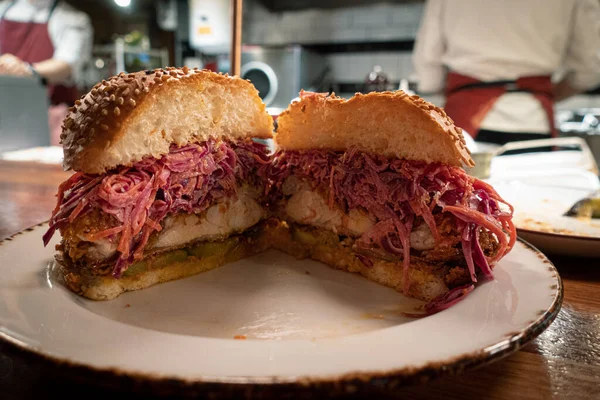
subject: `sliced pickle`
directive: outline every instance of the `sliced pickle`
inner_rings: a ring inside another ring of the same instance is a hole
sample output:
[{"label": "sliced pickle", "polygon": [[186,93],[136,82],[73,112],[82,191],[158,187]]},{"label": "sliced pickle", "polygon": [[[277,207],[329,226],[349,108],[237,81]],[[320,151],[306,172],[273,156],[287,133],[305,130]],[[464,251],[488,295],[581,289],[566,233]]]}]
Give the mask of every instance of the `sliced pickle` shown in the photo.
[{"label": "sliced pickle", "polygon": [[238,241],[234,239],[224,241],[200,243],[196,245],[182,249],[170,251],[133,264],[124,272],[124,276],[133,276],[142,272],[150,268],[160,268],[173,263],[186,261],[190,256],[194,256],[200,259],[213,256],[226,255],[235,250]]},{"label": "sliced pickle", "polygon": [[152,262],[153,266],[160,267],[172,263],[185,261],[188,257],[188,253],[184,250],[174,250],[157,256]]},{"label": "sliced pickle", "polygon": [[342,240],[342,237],[335,233],[327,230],[307,230],[297,227],[292,230],[292,236],[295,241],[305,244],[314,246],[319,245],[325,245],[332,246],[339,245]]},{"label": "sliced pickle", "polygon": [[311,245],[315,245],[319,243],[319,238],[318,238],[314,235],[308,232],[301,230],[297,229],[293,229],[292,235],[293,239],[301,243]]},{"label": "sliced pickle", "polygon": [[188,249],[189,253],[199,258],[203,258],[222,254],[226,254],[233,249],[237,242],[236,240],[228,240],[220,242],[212,242],[202,243]]},{"label": "sliced pickle", "polygon": [[131,265],[122,275],[126,277],[135,275],[140,273],[144,271],[148,266],[148,262],[146,261],[141,261]]},{"label": "sliced pickle", "polygon": [[188,257],[188,253],[184,250],[174,250],[166,253],[160,254],[148,260],[141,261],[133,264],[124,272],[124,276],[133,276],[142,272],[146,270],[150,265],[153,268],[160,268],[172,263],[185,261]]}]

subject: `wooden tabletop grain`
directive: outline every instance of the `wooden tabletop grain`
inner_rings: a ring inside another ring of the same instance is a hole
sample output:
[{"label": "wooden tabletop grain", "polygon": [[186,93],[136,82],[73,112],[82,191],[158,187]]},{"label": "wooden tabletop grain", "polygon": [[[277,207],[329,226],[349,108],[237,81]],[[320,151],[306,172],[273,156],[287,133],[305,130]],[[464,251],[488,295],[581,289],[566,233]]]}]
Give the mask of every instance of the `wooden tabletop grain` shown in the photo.
[{"label": "wooden tabletop grain", "polygon": [[[581,398],[600,399],[600,260],[548,255],[559,271],[564,283],[564,300],[562,308],[557,318],[546,331],[519,351],[489,365],[468,371],[458,376],[447,377],[422,385],[399,389],[390,394],[390,398],[435,398],[458,399],[468,398],[489,399],[570,399]],[[48,219],[54,204],[57,185],[68,176],[59,166],[33,163],[0,161],[0,240],[20,230]],[[97,387],[81,386],[75,377],[66,375],[43,363],[19,353],[0,343],[0,399],[47,398],[52,394],[62,396],[75,393],[83,398],[106,398],[115,394],[99,382]]]}]

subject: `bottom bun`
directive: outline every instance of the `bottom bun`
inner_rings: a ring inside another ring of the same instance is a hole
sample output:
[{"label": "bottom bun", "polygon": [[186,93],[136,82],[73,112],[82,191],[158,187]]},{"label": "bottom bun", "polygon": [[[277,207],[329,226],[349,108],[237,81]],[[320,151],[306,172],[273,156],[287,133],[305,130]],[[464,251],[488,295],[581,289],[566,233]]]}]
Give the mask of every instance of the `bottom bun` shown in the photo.
[{"label": "bottom bun", "polygon": [[[66,286],[75,293],[94,300],[110,300],[127,291],[139,290],[157,284],[195,275],[237,260],[263,252],[271,248],[277,249],[300,259],[307,258],[322,262],[334,268],[358,274],[403,293],[404,281],[402,262],[388,261],[355,253],[347,245],[337,240],[337,236],[328,231],[293,225],[275,220],[267,220],[250,229],[246,233],[215,242],[200,242],[154,256],[132,265],[119,280],[109,275],[99,275],[69,266],[69,263],[57,256],[58,265]],[[442,267],[420,262],[411,262],[409,273],[410,286],[407,295],[427,302],[449,291],[445,278],[450,267]],[[332,234],[336,239],[330,241]]]},{"label": "bottom bun", "polygon": [[146,288],[157,284],[187,277],[211,270],[217,267],[263,252],[270,247],[262,225],[260,230],[253,230],[252,236],[245,234],[232,236],[221,241],[213,242],[202,242],[191,244],[187,247],[173,250],[154,256],[132,265],[119,280],[109,275],[97,275],[68,266],[67,262],[57,255],[57,262],[60,273],[67,287],[72,291],[80,295],[93,300],[112,300],[127,291],[132,291]]},{"label": "bottom bun", "polygon": [[448,267],[441,267],[421,262],[412,262],[409,271],[409,280],[410,284],[408,293],[403,292],[404,283],[403,268],[402,262],[394,262],[357,254],[348,247],[337,241],[323,240],[323,237],[331,236],[331,232],[320,230],[316,228],[305,228],[301,226],[292,226],[288,229],[281,229],[277,234],[272,236],[272,246],[277,249],[299,258],[308,258],[322,262],[334,268],[345,271],[360,274],[368,279],[395,289],[399,292],[414,298],[429,301],[449,291],[444,278],[448,271]]}]

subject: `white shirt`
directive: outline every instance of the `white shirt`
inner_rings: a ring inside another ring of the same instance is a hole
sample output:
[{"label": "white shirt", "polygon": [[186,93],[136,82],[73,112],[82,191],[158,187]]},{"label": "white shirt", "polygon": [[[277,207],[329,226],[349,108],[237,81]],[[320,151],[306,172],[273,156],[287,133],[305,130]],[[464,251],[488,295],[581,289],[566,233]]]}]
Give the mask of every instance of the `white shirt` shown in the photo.
[{"label": "white shirt", "polygon": [[[418,81],[419,92],[425,93],[438,92],[443,89],[447,69],[482,81],[513,79],[523,76],[565,74],[573,87],[582,90],[590,89],[600,84],[600,1],[594,0],[428,0],[418,33],[413,56],[413,62]],[[502,95],[483,121],[481,129],[518,132],[550,132],[547,117],[538,101],[529,93],[516,92]]]},{"label": "white shirt", "polygon": [[[66,3],[59,1],[49,20],[48,15],[53,1],[41,0],[34,1],[24,0],[18,0],[4,15],[3,19],[9,21],[44,23],[48,21],[48,30],[54,49],[53,58],[67,62],[71,66],[73,73],[72,81],[77,82],[81,75],[85,63],[91,59],[91,54],[93,38],[93,30],[90,19],[86,14],[75,9]],[[0,16],[12,2],[13,1],[0,1]]]}]

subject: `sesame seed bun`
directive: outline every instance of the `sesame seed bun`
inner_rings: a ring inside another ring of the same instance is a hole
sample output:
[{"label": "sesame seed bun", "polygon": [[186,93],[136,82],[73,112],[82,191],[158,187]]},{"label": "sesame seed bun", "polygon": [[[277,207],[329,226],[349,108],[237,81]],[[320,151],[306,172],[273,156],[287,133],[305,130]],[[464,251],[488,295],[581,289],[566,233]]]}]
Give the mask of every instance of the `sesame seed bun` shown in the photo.
[{"label": "sesame seed bun", "polygon": [[249,137],[270,138],[273,130],[273,121],[254,86],[249,81],[204,70],[171,67],[128,74],[122,73],[96,85],[72,107],[64,121],[61,137],[64,153],[64,168],[92,174],[98,174],[122,165],[130,165],[146,156],[158,157],[167,153],[171,144],[184,145],[213,138],[241,139]]},{"label": "sesame seed bun", "polygon": [[344,151],[354,146],[363,151],[392,157],[429,162],[439,162],[454,166],[473,167],[474,163],[466,146],[462,130],[456,126],[443,110],[417,96],[409,96],[404,91],[388,92],[374,92],[367,94],[358,93],[348,100],[336,96],[302,91],[300,95],[300,100],[291,104],[278,118],[278,126],[275,138],[278,147],[285,150],[327,149],[338,151]]}]

